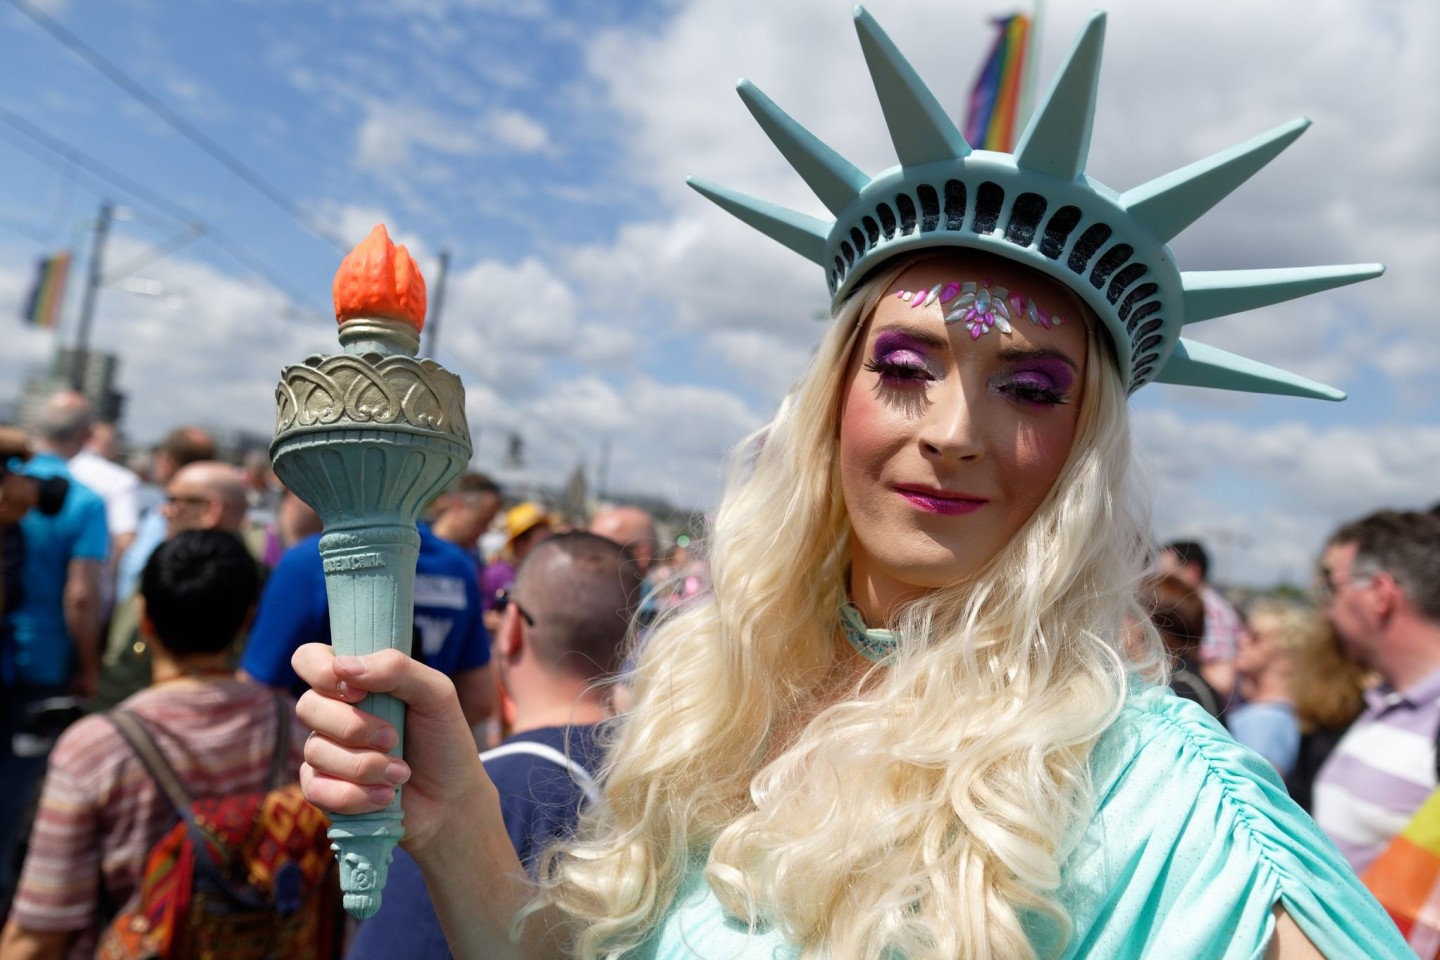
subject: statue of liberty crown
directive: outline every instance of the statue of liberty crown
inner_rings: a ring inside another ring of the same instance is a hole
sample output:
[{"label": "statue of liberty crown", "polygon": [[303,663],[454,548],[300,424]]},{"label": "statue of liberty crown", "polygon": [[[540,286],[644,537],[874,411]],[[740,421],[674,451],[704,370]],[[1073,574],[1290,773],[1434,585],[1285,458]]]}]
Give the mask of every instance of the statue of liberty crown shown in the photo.
[{"label": "statue of liberty crown", "polygon": [[1342,400],[1345,393],[1292,373],[1180,337],[1183,325],[1263,307],[1377,276],[1385,269],[1378,264],[1206,272],[1179,272],[1167,243],[1291,144],[1310,123],[1302,118],[1120,194],[1086,176],[1105,20],[1103,12],[1091,16],[1011,154],[973,149],[896,46],[863,8],[855,8],[856,28],[900,164],[871,178],[794,121],[746,79],[738,83],[739,94],[765,132],[836,219],[828,222],[692,177],[692,187],[744,222],[826,269],[833,304],[837,304],[875,267],[898,254],[933,247],[953,246],[988,251],[1033,268],[1074,290],[1104,322],[1131,392],[1152,381],[1253,392]]}]

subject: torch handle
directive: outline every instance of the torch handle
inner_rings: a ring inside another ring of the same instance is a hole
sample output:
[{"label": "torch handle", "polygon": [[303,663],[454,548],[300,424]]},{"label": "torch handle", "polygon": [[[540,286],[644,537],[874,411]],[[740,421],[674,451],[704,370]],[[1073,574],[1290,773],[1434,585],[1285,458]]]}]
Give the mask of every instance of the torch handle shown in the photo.
[{"label": "torch handle", "polygon": [[[391,647],[409,655],[412,647],[415,569],[420,541],[414,523],[389,523],[327,531],[319,541],[330,612],[332,640],[337,655],[361,656]],[[358,815],[333,815],[329,835],[340,866],[340,878],[345,909],[359,920],[377,913],[395,845],[403,835],[402,791],[398,788],[390,805],[377,813]],[[403,753],[405,704],[388,694],[371,694],[359,703],[361,709],[394,725],[400,741],[389,753],[398,757]]]}]

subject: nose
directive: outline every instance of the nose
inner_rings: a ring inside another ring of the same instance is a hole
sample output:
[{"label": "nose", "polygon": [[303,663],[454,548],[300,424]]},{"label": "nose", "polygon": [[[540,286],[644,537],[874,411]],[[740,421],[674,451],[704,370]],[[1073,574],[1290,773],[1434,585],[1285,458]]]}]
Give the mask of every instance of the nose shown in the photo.
[{"label": "nose", "polygon": [[983,444],[976,415],[980,408],[967,393],[962,383],[955,383],[952,388],[933,393],[922,423],[919,438],[926,455],[941,459],[960,461],[979,459],[983,454]]}]

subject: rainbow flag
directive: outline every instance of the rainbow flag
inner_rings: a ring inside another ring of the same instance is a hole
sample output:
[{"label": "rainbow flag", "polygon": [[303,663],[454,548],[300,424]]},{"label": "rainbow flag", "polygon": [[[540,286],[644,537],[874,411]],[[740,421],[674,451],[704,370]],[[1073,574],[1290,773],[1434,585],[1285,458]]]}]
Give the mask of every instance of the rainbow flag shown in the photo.
[{"label": "rainbow flag", "polygon": [[63,251],[50,257],[43,258],[38,262],[36,279],[21,317],[32,325],[51,329],[57,325],[72,257],[70,251]]},{"label": "rainbow flag", "polygon": [[1388,912],[1419,957],[1428,960],[1440,956],[1440,791],[1435,791],[1421,807],[1402,831],[1363,873],[1361,879]]},{"label": "rainbow flag", "polygon": [[974,148],[1008,152],[1014,147],[1025,65],[1031,28],[1030,17],[1019,14],[993,20],[999,33],[971,93],[968,114],[964,127],[964,137]]}]

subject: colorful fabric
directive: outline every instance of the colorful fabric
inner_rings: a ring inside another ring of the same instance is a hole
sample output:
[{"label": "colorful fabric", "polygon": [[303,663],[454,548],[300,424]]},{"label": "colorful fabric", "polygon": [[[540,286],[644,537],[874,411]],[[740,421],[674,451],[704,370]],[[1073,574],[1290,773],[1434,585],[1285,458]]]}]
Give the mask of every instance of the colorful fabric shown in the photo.
[{"label": "colorful fabric", "polygon": [[1425,960],[1440,957],[1440,790],[1430,796],[1402,831],[1371,864],[1361,879],[1385,908],[1417,955]]},{"label": "colorful fabric", "polygon": [[1435,739],[1440,723],[1440,670],[1401,692],[1385,686],[1366,693],[1366,709],[1346,733],[1319,771],[1314,785],[1313,806],[1316,821],[1341,850],[1357,873],[1363,873],[1437,788]]},{"label": "colorful fabric", "polygon": [[[1272,766],[1239,745],[1198,706],[1164,691],[1148,691],[1133,698],[1093,752],[1091,766],[1098,805],[1095,815],[1079,824],[1079,841],[1063,867],[1058,898],[1075,926],[1062,951],[1056,951],[1057,932],[1037,919],[1029,927],[1037,955],[1117,959],[1161,956],[1171,960],[1226,960],[1261,956],[1274,931],[1272,907],[1280,903],[1325,957],[1414,960],[1396,928],[1311,820],[1289,799]],[[744,923],[725,917],[698,868],[687,877],[669,914],[654,935],[626,960],[699,960],[705,958],[788,960],[800,954],[773,930],[750,930]]]},{"label": "colorful fabric", "polygon": [[[298,783],[287,783],[283,762],[273,767],[265,790],[192,799],[156,746],[146,726],[127,710],[117,710],[108,715],[182,819],[150,849],[140,892],[111,920],[101,937],[97,960],[139,960],[225,957],[229,960],[267,960],[274,957],[328,958],[335,956],[340,937],[338,870],[327,836],[329,818],[306,801]],[[275,707],[286,725],[277,734],[275,753],[288,748],[289,700],[277,693]]]},{"label": "colorful fabric", "polygon": [[[64,930],[85,931],[70,953],[75,958],[94,951],[93,928],[104,900],[115,906],[124,905],[140,886],[148,852],[171,825],[174,811],[109,720],[96,714],[78,721],[61,736],[52,755],[12,915],[19,926],[36,931]],[[184,680],[149,688],[123,702],[153,730],[165,757],[194,796],[220,796],[263,789],[268,782],[275,741],[274,693],[264,687],[230,679],[206,682]],[[287,775],[298,777],[306,732],[293,717]]]},{"label": "colorful fabric", "polygon": [[1205,629],[1200,648],[1200,659],[1202,663],[1229,663],[1235,659],[1240,642],[1246,632],[1244,621],[1236,609],[1212,587],[1205,585],[1200,588],[1199,593],[1204,607]]},{"label": "colorful fabric", "polygon": [[54,328],[58,324],[69,271],[73,259],[70,251],[62,251],[52,256],[38,260],[36,278],[22,315],[23,319],[31,325],[44,328]]},{"label": "colorful fabric", "polygon": [[993,20],[999,32],[971,93],[968,114],[963,133],[967,142],[977,149],[1008,152],[1014,148],[1029,43],[1030,19],[1018,14]]}]

